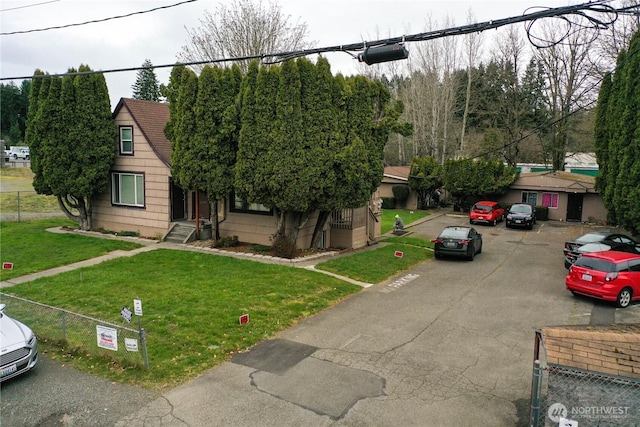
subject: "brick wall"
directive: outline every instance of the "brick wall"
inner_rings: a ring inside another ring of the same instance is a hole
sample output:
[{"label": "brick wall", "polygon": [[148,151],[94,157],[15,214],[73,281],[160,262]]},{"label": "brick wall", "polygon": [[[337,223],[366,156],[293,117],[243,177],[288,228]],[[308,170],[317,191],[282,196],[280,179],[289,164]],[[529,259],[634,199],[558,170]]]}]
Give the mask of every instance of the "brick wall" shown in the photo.
[{"label": "brick wall", "polygon": [[546,327],[542,329],[546,351],[547,363],[559,365],[624,377],[640,379],[640,324],[630,324],[626,325],[592,326],[587,325],[583,326]]}]

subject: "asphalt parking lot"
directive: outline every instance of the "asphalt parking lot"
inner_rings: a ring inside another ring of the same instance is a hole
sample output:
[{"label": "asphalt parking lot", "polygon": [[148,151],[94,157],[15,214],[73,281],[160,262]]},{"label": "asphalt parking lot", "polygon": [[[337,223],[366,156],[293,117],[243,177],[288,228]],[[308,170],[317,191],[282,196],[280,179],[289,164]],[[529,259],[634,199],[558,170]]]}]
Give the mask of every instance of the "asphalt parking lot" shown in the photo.
[{"label": "asphalt parking lot", "polygon": [[[531,231],[479,225],[475,226],[483,235],[483,251],[472,261],[450,259],[428,261],[381,284],[374,285],[334,307],[306,320],[184,385],[157,397],[134,387],[124,387],[81,374],[45,361],[35,372],[2,386],[1,419],[3,425],[22,426],[149,426],[408,426],[457,426],[464,425],[527,426],[533,356],[534,329],[543,326],[640,322],[640,303],[625,309],[616,309],[611,305],[573,296],[564,288],[563,242],[587,232],[586,226],[540,221]],[[433,238],[446,225],[468,225],[467,216],[447,214],[410,228],[415,237]]]}]

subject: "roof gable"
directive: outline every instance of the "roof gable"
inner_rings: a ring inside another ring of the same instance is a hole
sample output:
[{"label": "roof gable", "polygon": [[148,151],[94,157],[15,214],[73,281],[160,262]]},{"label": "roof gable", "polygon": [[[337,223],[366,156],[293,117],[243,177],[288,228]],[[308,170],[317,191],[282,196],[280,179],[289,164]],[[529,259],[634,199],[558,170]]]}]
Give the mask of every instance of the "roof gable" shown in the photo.
[{"label": "roof gable", "polygon": [[170,167],[172,150],[170,141],[166,137],[164,133],[165,124],[169,121],[169,104],[126,98],[121,98],[113,113],[115,119],[122,108],[126,108],[131,115],[134,121],[154,151],[165,164]]},{"label": "roof gable", "polygon": [[409,166],[388,166],[384,168],[384,177],[396,179],[404,181],[408,181],[409,176],[411,167]]}]

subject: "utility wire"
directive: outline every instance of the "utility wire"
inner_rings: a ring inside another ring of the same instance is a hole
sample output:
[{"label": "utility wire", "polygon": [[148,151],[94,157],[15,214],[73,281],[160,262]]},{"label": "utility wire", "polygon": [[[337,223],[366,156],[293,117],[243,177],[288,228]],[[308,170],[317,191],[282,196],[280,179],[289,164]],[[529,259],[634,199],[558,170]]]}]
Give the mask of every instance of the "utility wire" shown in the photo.
[{"label": "utility wire", "polygon": [[21,34],[46,31],[65,28],[85,25],[90,24],[97,23],[123,18],[129,17],[140,14],[144,14],[160,10],[175,7],[184,4],[194,2],[199,0],[185,0],[181,2],[171,5],[163,6],[143,11],[133,12],[128,14],[116,16],[100,19],[88,21],[80,23],[68,24],[60,26],[50,27],[38,29],[27,30],[10,32],[6,32],[0,33],[1,36]]},{"label": "utility wire", "polygon": [[15,10],[27,8],[37,6],[39,6],[60,1],[61,0],[49,0],[51,1],[46,1],[44,2],[27,5],[10,8],[4,9],[0,9],[0,12],[3,12]]},{"label": "utility wire", "polygon": [[[439,30],[372,41],[294,51],[267,53],[238,57],[167,64],[148,67],[141,66],[95,71],[69,73],[49,74],[38,76],[26,76],[2,77],[0,80],[11,80],[70,76],[90,74],[100,74],[167,68],[177,66],[187,66],[211,64],[258,59],[268,64],[276,63],[301,57],[317,54],[337,52],[344,52],[355,56],[351,52],[365,50],[369,47],[395,44],[400,43],[426,41],[445,37],[468,34],[483,31],[517,23],[530,21],[553,17],[569,15],[579,15],[588,19],[597,27],[615,22],[616,10],[604,4],[613,0],[597,0],[586,3],[575,5],[548,9],[513,17]],[[613,14],[615,17],[605,22],[594,19],[583,12],[586,11],[600,13]]]}]

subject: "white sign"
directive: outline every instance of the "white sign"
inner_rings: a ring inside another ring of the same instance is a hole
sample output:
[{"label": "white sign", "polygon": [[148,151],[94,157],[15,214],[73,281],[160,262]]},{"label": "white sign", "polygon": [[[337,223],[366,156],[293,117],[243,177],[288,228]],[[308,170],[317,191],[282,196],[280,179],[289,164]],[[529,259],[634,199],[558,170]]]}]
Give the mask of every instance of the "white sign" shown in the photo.
[{"label": "white sign", "polygon": [[127,351],[134,352],[138,352],[138,343],[137,339],[131,338],[125,338],[125,347]]},{"label": "white sign", "polygon": [[142,308],[142,304],[141,300],[137,299],[134,299],[133,304],[134,302],[134,314],[137,316],[142,316],[143,314]]},{"label": "white sign", "polygon": [[120,314],[123,319],[129,323],[131,322],[132,317],[132,313],[130,309],[128,307],[124,306],[123,306],[121,311]]},{"label": "white sign", "polygon": [[98,347],[99,347],[115,351],[118,351],[117,330],[112,328],[98,325],[96,326],[97,338],[97,343]]}]

